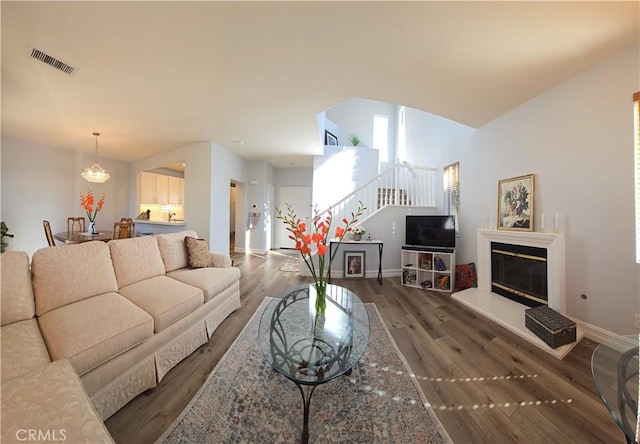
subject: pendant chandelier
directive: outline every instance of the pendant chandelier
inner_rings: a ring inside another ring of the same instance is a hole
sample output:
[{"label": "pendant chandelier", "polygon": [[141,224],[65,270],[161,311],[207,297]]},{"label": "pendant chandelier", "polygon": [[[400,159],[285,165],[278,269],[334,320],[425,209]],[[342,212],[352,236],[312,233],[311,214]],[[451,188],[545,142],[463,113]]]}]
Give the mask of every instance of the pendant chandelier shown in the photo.
[{"label": "pendant chandelier", "polygon": [[103,183],[107,181],[110,177],[110,173],[99,165],[97,161],[98,153],[98,137],[101,133],[95,132],[93,134],[95,137],[95,162],[89,167],[83,169],[81,175],[86,181],[96,183]]}]

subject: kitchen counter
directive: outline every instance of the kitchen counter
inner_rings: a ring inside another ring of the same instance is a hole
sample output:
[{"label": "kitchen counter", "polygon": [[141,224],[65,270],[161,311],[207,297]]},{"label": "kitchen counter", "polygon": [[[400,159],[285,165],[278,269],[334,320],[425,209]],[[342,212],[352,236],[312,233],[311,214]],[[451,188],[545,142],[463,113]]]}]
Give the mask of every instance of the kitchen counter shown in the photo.
[{"label": "kitchen counter", "polygon": [[164,221],[163,221],[141,220],[134,220],[136,226],[140,224],[159,225],[184,227],[186,225],[184,221],[170,221],[172,222]]},{"label": "kitchen counter", "polygon": [[165,234],[172,233],[184,230],[186,226],[185,221],[173,222],[163,221],[135,220],[136,235],[146,235]]}]

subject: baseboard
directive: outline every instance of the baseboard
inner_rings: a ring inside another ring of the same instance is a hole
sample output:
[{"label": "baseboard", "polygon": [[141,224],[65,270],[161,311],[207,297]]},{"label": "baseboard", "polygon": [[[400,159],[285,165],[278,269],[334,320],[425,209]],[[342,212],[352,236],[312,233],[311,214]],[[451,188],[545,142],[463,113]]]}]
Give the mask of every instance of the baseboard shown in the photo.
[{"label": "baseboard", "polygon": [[[391,277],[400,277],[400,270],[382,270],[382,278]],[[365,278],[370,279],[377,279],[378,275],[378,269],[365,270]],[[345,277],[344,270],[332,270],[331,275],[332,278],[340,279]],[[311,276],[310,272],[308,271],[307,267],[300,268],[300,274],[304,276]]]},{"label": "baseboard", "polygon": [[586,337],[596,342],[601,343],[609,339],[611,339],[619,335],[606,330],[601,328],[587,323],[578,319],[568,316],[570,318],[581,328],[584,333],[585,337]]}]

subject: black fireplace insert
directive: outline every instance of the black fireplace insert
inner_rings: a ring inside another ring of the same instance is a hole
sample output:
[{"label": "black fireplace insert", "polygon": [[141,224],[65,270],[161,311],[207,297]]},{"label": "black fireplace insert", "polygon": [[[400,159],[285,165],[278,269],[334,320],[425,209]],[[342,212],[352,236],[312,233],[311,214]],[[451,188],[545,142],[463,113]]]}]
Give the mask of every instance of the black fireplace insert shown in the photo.
[{"label": "black fireplace insert", "polygon": [[527,306],[532,307],[548,304],[547,265],[547,250],[544,248],[491,242],[491,291]]}]

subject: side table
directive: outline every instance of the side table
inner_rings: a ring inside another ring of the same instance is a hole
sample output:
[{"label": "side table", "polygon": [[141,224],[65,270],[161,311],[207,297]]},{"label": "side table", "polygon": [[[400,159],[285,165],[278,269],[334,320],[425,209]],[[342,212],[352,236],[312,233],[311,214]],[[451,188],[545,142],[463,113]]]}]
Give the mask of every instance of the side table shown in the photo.
[{"label": "side table", "polygon": [[[377,278],[380,285],[382,285],[382,262],[384,242],[381,240],[374,239],[372,240],[363,240],[359,241],[349,240],[329,240],[329,257],[332,257],[332,251],[334,244],[347,244],[351,245],[355,244],[360,245],[378,245],[378,256],[379,260],[378,265],[378,274]],[[331,279],[331,268],[328,271],[328,283]]]}]

